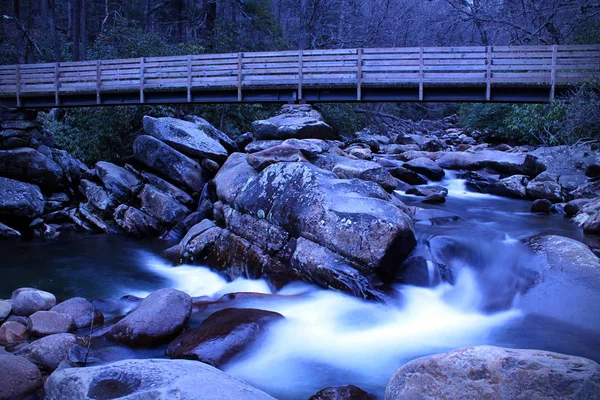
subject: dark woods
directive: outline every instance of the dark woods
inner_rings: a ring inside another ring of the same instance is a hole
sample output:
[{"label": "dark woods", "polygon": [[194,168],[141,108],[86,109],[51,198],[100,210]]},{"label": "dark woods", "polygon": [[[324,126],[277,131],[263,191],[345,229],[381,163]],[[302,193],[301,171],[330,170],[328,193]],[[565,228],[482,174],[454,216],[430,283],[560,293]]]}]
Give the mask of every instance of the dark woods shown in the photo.
[{"label": "dark woods", "polygon": [[0,64],[80,60],[202,53],[319,48],[520,44],[556,44],[599,41],[600,3],[591,0],[256,0],[13,0],[0,3]]}]

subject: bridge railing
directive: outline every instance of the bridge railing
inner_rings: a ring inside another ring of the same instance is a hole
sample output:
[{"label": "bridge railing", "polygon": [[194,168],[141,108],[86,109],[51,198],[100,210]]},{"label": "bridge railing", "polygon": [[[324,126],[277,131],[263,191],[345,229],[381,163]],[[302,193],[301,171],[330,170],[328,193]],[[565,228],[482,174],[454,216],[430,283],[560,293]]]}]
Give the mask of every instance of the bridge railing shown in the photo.
[{"label": "bridge railing", "polygon": [[486,100],[490,100],[492,87],[500,85],[542,85],[551,87],[550,98],[554,97],[555,86],[580,83],[600,74],[600,45],[557,45],[551,46],[524,46],[376,48],[234,53],[142,58],[0,66],[0,97],[16,97],[17,105],[21,106],[21,97],[53,94],[57,106],[63,93],[95,93],[98,105],[104,93],[139,92],[140,103],[144,103],[146,92],[153,91],[186,90],[188,102],[192,100],[192,91],[224,89],[237,90],[238,101],[243,101],[243,90],[260,87],[279,88],[286,87],[297,88],[298,98],[302,99],[302,89],[313,87],[351,87],[356,89],[356,99],[360,101],[363,88],[378,86],[418,86],[420,101],[427,86],[486,86]]}]

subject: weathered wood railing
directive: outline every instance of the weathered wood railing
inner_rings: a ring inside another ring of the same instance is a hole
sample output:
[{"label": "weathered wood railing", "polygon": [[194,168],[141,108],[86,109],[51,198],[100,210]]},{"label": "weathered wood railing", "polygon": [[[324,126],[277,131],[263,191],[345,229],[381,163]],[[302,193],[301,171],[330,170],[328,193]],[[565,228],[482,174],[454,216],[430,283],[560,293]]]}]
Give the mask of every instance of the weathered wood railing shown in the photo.
[{"label": "weathered wood railing", "polygon": [[447,100],[460,101],[541,101],[554,99],[558,91],[600,75],[600,45],[563,46],[559,46],[379,48],[236,53],[53,63],[0,66],[0,101],[5,104],[25,107],[192,102],[307,101]]}]

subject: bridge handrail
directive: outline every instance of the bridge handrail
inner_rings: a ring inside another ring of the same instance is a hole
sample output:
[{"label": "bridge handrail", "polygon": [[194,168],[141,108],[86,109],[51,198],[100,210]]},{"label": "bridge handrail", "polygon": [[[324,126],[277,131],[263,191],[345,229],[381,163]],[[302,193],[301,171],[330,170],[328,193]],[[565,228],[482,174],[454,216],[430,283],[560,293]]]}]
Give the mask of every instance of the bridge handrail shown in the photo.
[{"label": "bridge handrail", "polygon": [[431,85],[482,85],[486,87],[486,99],[490,100],[492,86],[507,84],[551,86],[550,98],[554,98],[555,86],[577,84],[600,75],[600,45],[556,45],[551,46],[487,46],[451,47],[374,48],[254,52],[120,59],[74,62],[10,65],[0,66],[0,97],[16,97],[18,107],[22,97],[40,94],[54,94],[57,106],[60,102],[60,95],[71,93],[95,93],[99,105],[102,94],[123,91],[139,91],[140,103],[144,103],[145,92],[161,90],[186,90],[190,102],[193,90],[237,89],[238,101],[242,101],[243,90],[255,87],[297,87],[298,98],[302,99],[303,87],[347,87],[356,89],[356,98],[360,101],[363,87],[414,85],[419,87],[419,99],[423,100],[424,87]]}]

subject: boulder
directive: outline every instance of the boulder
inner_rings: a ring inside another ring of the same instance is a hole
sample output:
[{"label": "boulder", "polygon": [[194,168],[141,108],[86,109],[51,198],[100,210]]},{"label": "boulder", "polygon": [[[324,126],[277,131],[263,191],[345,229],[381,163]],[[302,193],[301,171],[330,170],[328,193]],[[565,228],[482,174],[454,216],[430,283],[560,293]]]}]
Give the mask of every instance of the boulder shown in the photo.
[{"label": "boulder", "polygon": [[431,204],[441,204],[446,202],[446,196],[440,193],[432,193],[421,200],[422,203]]},{"label": "boulder", "polygon": [[289,239],[289,234],[283,229],[276,225],[269,223],[265,219],[257,218],[251,215],[242,213],[228,206],[224,206],[223,212],[225,223],[228,229],[235,234],[247,240],[257,246],[267,254],[275,254],[283,249]]},{"label": "boulder", "polygon": [[566,214],[566,215],[571,217],[576,215],[581,209],[591,201],[590,199],[577,199],[569,201],[564,207],[564,210]]},{"label": "boulder", "polygon": [[120,398],[143,399],[161,399],[198,400],[202,399],[219,400],[274,400],[271,396],[210,366],[197,361],[183,360],[148,359],[146,360],[125,360],[106,365],[83,368],[71,368],[55,371],[48,379],[45,386],[46,400],[59,400],[68,399],[91,400]]},{"label": "boulder", "polygon": [[46,336],[54,334],[72,332],[75,328],[75,324],[73,318],[69,315],[60,313],[53,311],[37,311],[29,317],[28,329],[33,335],[40,336]]},{"label": "boulder", "polygon": [[124,168],[108,162],[100,161],[95,166],[97,174],[107,191],[109,193],[122,202],[127,203],[133,200],[138,191],[140,190],[142,183],[136,175]]},{"label": "boulder", "polygon": [[141,174],[144,179],[145,179],[159,190],[175,200],[180,203],[186,206],[192,206],[194,202],[193,198],[187,193],[181,189],[157,176],[147,171],[143,171]]},{"label": "boulder", "polygon": [[424,287],[433,287],[443,282],[448,282],[453,283],[454,281],[453,275],[450,268],[447,267],[443,264],[432,261],[420,255],[412,255],[402,263],[398,277],[398,282],[409,285]]},{"label": "boulder", "polygon": [[583,243],[566,237],[551,235],[536,236],[526,239],[525,243],[530,246],[539,257],[541,262],[540,275],[533,285],[520,299],[518,306],[526,313],[536,314],[555,319],[595,331],[600,330],[600,319],[593,317],[600,314],[600,259]]},{"label": "boulder", "polygon": [[0,355],[0,399],[7,400],[13,400],[24,399],[34,394],[37,390],[42,388],[43,384],[40,372],[37,367],[25,358],[12,355]]},{"label": "boulder", "polygon": [[549,200],[545,199],[538,199],[533,202],[531,206],[531,212],[535,213],[548,214],[551,212],[552,208],[552,204]]},{"label": "boulder", "polygon": [[398,161],[385,159],[380,159],[376,161],[388,170],[392,176],[402,181],[412,185],[417,185],[426,184],[427,180],[415,172],[403,167],[403,163]]},{"label": "boulder", "polygon": [[526,189],[527,197],[534,199],[546,199],[553,203],[558,203],[563,201],[562,186],[555,181],[551,181],[547,180],[541,181],[536,178],[528,183]]},{"label": "boulder", "polygon": [[585,233],[591,234],[595,234],[600,233],[600,211],[597,211],[592,214],[589,215],[589,216],[581,225]]},{"label": "boulder", "polygon": [[[15,239],[20,239],[21,237],[21,233],[14,229],[4,224],[0,223],[0,240]],[[2,320],[1,315],[1,309],[0,312],[0,321]]]},{"label": "boulder", "polygon": [[74,297],[63,302],[51,308],[51,311],[68,315],[73,318],[76,329],[89,328],[92,324],[95,325],[102,324],[104,320],[104,317],[100,311],[96,309],[96,307],[86,299],[79,297]]},{"label": "boulder", "polygon": [[398,370],[388,383],[385,394],[385,400],[408,399],[439,399],[443,400],[462,399],[575,399],[594,398],[600,391],[600,366],[593,361],[584,358],[537,350],[527,350],[507,349],[490,346],[475,346],[461,349],[442,354],[424,357],[411,361]]},{"label": "boulder", "polygon": [[482,150],[474,153],[466,152],[451,152],[439,153],[436,160],[437,164],[444,169],[463,170],[477,170],[489,168],[501,174],[510,175],[519,174],[534,177],[545,170],[545,166],[534,156],[520,153],[508,153],[500,151],[488,150]]},{"label": "boulder", "polygon": [[143,125],[146,133],[158,139],[179,151],[191,157],[200,158],[208,158],[220,162],[224,161],[227,157],[227,151],[218,141],[209,136],[205,130],[217,130],[204,120],[204,127],[199,124],[200,120],[196,123],[172,118],[154,118],[146,115],[143,119]]},{"label": "boulder", "polygon": [[153,346],[166,342],[181,331],[191,312],[191,297],[183,292],[173,289],[161,289],[151,294],[142,301],[135,310],[121,320],[107,333],[106,337],[111,340],[128,344],[132,346]]},{"label": "boulder", "polygon": [[0,322],[7,318],[10,314],[12,310],[12,304],[8,301],[4,300],[0,300]]},{"label": "boulder", "polygon": [[527,188],[528,180],[526,176],[522,175],[515,175],[502,179],[495,183],[490,184],[485,191],[488,193],[500,196],[524,199],[527,197]]},{"label": "boulder", "polygon": [[226,308],[212,314],[196,328],[186,331],[169,344],[165,354],[171,358],[181,358],[198,360],[219,368],[239,353],[246,349],[259,339],[264,333],[268,326],[284,318],[281,314],[257,309],[233,308]]},{"label": "boulder", "polygon": [[420,157],[411,160],[403,164],[403,167],[415,172],[422,174],[432,180],[437,181],[441,180],[445,174],[442,168],[441,168],[433,161],[428,158],[424,157]]},{"label": "boulder", "polygon": [[141,210],[153,217],[162,224],[172,226],[180,221],[190,213],[189,209],[166,194],[160,191],[154,186],[150,184],[145,184],[139,195],[141,202]]},{"label": "boulder", "polygon": [[444,223],[449,222],[457,221],[459,218],[459,216],[443,210],[435,209],[418,209],[414,215],[413,220],[418,222],[425,221],[429,221],[430,223],[435,225]]},{"label": "boulder", "polygon": [[0,177],[0,215],[11,217],[18,217],[32,219],[41,215],[44,210],[44,198],[38,186],[21,182],[11,179]]},{"label": "boulder", "polygon": [[89,205],[103,215],[107,216],[112,214],[118,202],[114,196],[110,194],[101,186],[86,179],[81,179],[79,186],[79,190],[86,198]]},{"label": "boulder", "polygon": [[133,146],[135,159],[147,167],[171,181],[180,184],[194,192],[200,192],[205,184],[204,172],[201,166],[197,162],[157,139],[151,136],[141,135],[135,141]]},{"label": "boulder", "polygon": [[276,146],[283,144],[284,140],[255,140],[247,145],[244,149],[244,153],[253,153],[263,151]]},{"label": "boulder", "polygon": [[56,305],[56,297],[50,293],[36,289],[30,288],[21,288],[13,291],[11,298],[13,302],[13,313],[18,316],[28,316],[38,311],[45,311],[49,310]]},{"label": "boulder", "polygon": [[115,210],[114,217],[116,223],[128,234],[134,236],[155,236],[159,231],[159,223],[156,219],[133,207],[122,204]]},{"label": "boulder", "polygon": [[427,197],[427,196],[438,195],[442,197],[446,197],[448,193],[448,189],[442,186],[434,185],[430,186],[421,186],[413,187],[405,191],[406,194],[410,194]]},{"label": "boulder", "polygon": [[236,142],[229,136],[215,127],[211,124],[205,119],[194,115],[188,115],[185,119],[195,124],[210,137],[221,144],[227,151],[231,152],[238,151],[238,146]]},{"label": "boulder", "polygon": [[321,390],[314,395],[309,398],[309,400],[376,400],[377,396],[369,393],[353,385],[348,385],[344,386],[330,387]]},{"label": "boulder", "polygon": [[66,151],[54,148],[51,151],[53,161],[59,165],[63,171],[64,177],[68,183],[72,185],[76,185],[81,179],[83,175],[88,173],[89,171],[86,165]]},{"label": "boulder", "polygon": [[203,220],[207,218],[212,219],[212,216],[199,212],[193,212],[177,224],[170,230],[161,237],[161,239],[172,241],[180,241],[191,228]]},{"label": "boulder", "polygon": [[380,184],[386,191],[392,191],[396,189],[397,185],[397,180],[382,166],[375,162],[364,160],[355,160],[339,156],[335,158],[335,164],[332,171],[340,178],[345,179],[355,178],[367,181],[371,181]]},{"label": "boulder", "polygon": [[252,126],[256,139],[261,140],[286,139],[290,138],[305,139],[309,138],[324,139],[336,139],[337,136],[332,128],[324,122],[322,116],[316,110],[305,110],[288,108],[286,113],[264,120],[253,121]]},{"label": "boulder", "polygon": [[36,150],[31,148],[19,148],[10,150],[0,150],[0,175],[9,178],[15,179],[37,185],[46,188],[53,189],[60,185],[63,175],[63,170],[59,165],[43,154]]},{"label": "boulder", "polygon": [[483,171],[479,172],[473,171],[469,171],[463,176],[466,180],[466,187],[470,190],[477,192],[484,193],[488,193],[488,188],[492,185],[498,182],[498,175],[489,174]]},{"label": "boulder", "polygon": [[261,171],[270,165],[281,162],[309,162],[298,147],[287,144],[281,144],[267,149],[247,155],[247,163],[256,170]]},{"label": "boulder", "polygon": [[227,160],[214,179],[217,197],[224,202],[232,205],[241,190],[247,182],[258,174],[258,172],[248,164],[246,155],[242,153],[233,153]]},{"label": "boulder", "polygon": [[51,213],[62,209],[67,207],[71,201],[71,200],[67,194],[62,192],[54,193],[45,199],[45,205],[44,209],[45,213]]},{"label": "boulder", "polygon": [[33,342],[20,351],[26,358],[38,366],[43,370],[50,372],[56,370],[62,362],[69,359],[69,351],[77,344],[77,339],[74,334],[66,333],[61,333],[44,337]]},{"label": "boulder", "polygon": [[12,344],[22,342],[27,336],[27,327],[20,323],[12,321],[5,321],[0,327],[0,344]]}]

